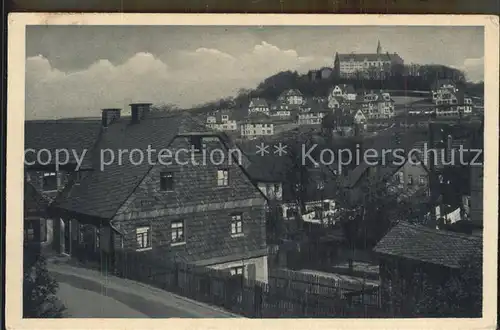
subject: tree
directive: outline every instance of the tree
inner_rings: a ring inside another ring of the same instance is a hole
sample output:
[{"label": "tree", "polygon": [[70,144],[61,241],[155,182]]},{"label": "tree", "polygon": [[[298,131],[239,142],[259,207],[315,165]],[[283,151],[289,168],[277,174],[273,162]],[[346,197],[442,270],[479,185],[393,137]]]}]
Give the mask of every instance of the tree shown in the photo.
[{"label": "tree", "polygon": [[414,312],[415,316],[450,317],[481,317],[482,313],[482,258],[479,256],[471,256],[461,263],[461,268],[459,272],[454,274],[443,283],[436,283],[430,280],[428,276],[424,276],[422,282],[423,291],[421,297],[417,300]]},{"label": "tree", "polygon": [[156,105],[152,106],[152,109],[150,109],[154,112],[157,112],[166,113],[180,109],[174,104],[170,103],[163,103]]},{"label": "tree", "polygon": [[23,298],[23,318],[58,318],[63,317],[63,313],[66,308],[59,300],[56,295],[58,288],[58,284],[55,280],[49,273],[46,267],[46,261],[44,257],[26,245],[24,251]]}]

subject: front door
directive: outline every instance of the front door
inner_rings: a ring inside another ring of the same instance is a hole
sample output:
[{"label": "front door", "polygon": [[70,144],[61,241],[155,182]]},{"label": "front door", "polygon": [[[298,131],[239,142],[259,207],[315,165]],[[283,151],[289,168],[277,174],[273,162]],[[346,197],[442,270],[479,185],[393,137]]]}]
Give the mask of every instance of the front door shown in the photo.
[{"label": "front door", "polygon": [[60,244],[61,242],[61,252],[64,254],[70,255],[71,251],[70,221],[67,219],[60,219],[61,227]]}]

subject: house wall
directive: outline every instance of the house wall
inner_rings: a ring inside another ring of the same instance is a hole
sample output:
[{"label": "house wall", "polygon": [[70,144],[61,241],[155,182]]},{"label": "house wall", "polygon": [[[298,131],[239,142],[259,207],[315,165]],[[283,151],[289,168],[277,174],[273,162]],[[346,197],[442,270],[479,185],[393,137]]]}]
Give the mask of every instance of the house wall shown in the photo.
[{"label": "house wall", "polygon": [[[282,199],[283,192],[282,185],[281,183],[277,183],[259,182],[258,185],[259,190],[268,198],[270,198],[280,200]],[[277,188],[279,189],[274,189]]]},{"label": "house wall", "polygon": [[246,123],[242,125],[241,126],[241,135],[244,136],[250,137],[259,136],[266,136],[273,135],[274,133],[274,125],[271,123]]},{"label": "house wall", "polygon": [[[127,249],[137,248],[135,231],[137,227],[150,226],[152,235],[152,249],[164,254],[168,254],[192,261],[201,260],[230,255],[237,255],[266,247],[265,219],[265,199],[251,182],[236,163],[216,165],[208,161],[203,166],[202,153],[195,155],[196,166],[192,161],[185,165],[175,164],[164,166],[160,164],[155,165],[120,209],[112,220],[118,230],[124,232],[123,247]],[[184,228],[185,244],[171,245],[171,220],[184,220]],[[162,171],[174,172],[174,191],[160,191],[160,175]],[[231,214],[235,212],[242,213],[243,235],[231,236]],[[229,184],[223,187],[217,186],[217,170],[222,168],[229,169]],[[174,153],[179,148],[191,148],[187,138],[179,137],[168,147]],[[218,141],[207,143],[207,153],[216,148],[223,149]],[[114,247],[118,247],[117,241]]]},{"label": "house wall", "polygon": [[[420,165],[411,164],[408,160],[394,175],[393,178],[395,183],[398,187],[406,190],[410,188],[420,187],[428,189],[429,175],[427,171]],[[421,175],[425,181],[422,185],[420,182],[420,179]],[[400,182],[399,178],[401,177],[402,175],[403,182]]]},{"label": "house wall", "polygon": [[[209,268],[218,269],[228,269],[236,267],[244,267],[243,274],[245,278],[265,283],[268,283],[268,256],[260,256],[262,257],[240,260],[234,261],[226,263],[217,264],[208,266]],[[253,272],[251,267],[255,267],[255,275]]]}]

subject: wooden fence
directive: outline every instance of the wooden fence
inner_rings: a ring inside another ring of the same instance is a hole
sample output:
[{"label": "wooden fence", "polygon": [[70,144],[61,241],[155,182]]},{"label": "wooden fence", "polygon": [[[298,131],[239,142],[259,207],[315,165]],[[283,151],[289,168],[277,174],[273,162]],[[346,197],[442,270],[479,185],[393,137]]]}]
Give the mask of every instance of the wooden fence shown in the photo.
[{"label": "wooden fence", "polygon": [[115,275],[144,283],[202,302],[221,307],[234,313],[249,317],[265,318],[282,317],[378,317],[385,317],[380,307],[375,304],[359,303],[347,297],[342,297],[342,290],[337,287],[328,287],[326,282],[319,282],[315,285],[301,285],[294,281],[289,281],[284,285],[276,285],[277,281],[271,273],[271,279],[269,284],[246,279],[241,276],[235,276],[224,270],[217,270],[205,267],[198,267],[181,262],[174,262],[170,260],[161,260],[155,255],[147,253],[125,252],[117,252],[114,257],[113,267]]}]

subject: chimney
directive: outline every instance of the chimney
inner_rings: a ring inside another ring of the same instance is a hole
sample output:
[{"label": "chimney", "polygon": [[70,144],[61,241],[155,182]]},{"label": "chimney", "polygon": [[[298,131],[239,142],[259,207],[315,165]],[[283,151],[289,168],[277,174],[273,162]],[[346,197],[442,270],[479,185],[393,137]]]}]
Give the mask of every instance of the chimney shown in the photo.
[{"label": "chimney", "polygon": [[121,109],[117,108],[108,108],[106,109],[102,109],[102,127],[106,128],[114,122],[118,120],[120,117],[121,113]]},{"label": "chimney", "polygon": [[150,111],[151,105],[153,104],[149,103],[132,103],[131,105],[130,103],[131,109],[131,118],[132,116],[131,122],[134,123],[138,123],[147,116],[147,115]]}]

